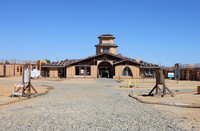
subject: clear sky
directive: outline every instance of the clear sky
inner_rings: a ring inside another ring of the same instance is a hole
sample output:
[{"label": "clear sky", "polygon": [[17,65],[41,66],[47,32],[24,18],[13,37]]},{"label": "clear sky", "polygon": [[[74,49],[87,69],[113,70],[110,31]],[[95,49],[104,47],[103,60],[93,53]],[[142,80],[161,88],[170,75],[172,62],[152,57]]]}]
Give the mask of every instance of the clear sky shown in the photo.
[{"label": "clear sky", "polygon": [[139,58],[145,61],[165,66],[171,66],[178,62],[183,64],[190,63],[188,64],[200,63],[200,0],[99,0],[16,0],[0,0],[0,59],[36,60],[41,59],[49,59],[52,61],[76,58],[74,59],[84,58],[95,54],[95,49],[94,45],[98,43],[98,36],[102,34],[112,34],[116,37],[115,44],[119,45],[117,52],[125,56],[133,58]]}]

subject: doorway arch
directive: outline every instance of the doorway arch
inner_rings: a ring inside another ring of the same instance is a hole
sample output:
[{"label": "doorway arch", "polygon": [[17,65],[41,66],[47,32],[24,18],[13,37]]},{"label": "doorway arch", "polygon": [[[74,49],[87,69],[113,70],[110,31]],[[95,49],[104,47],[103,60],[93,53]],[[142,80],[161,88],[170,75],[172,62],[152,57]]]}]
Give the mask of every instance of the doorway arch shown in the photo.
[{"label": "doorway arch", "polygon": [[107,61],[102,61],[104,62],[99,63],[98,68],[98,77],[101,78],[112,78],[113,76],[112,71],[112,67],[113,67],[111,63]]}]

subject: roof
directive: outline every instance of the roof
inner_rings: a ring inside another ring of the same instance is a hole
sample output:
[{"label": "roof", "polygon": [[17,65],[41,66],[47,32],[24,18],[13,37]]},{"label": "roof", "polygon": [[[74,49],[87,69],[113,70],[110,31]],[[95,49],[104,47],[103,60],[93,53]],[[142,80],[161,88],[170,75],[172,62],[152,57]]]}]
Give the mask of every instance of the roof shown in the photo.
[{"label": "roof", "polygon": [[98,37],[105,36],[114,36],[111,34],[103,34]]},{"label": "roof", "polygon": [[111,34],[105,34],[101,35],[97,38],[105,38],[106,37],[115,39],[115,37]]},{"label": "roof", "polygon": [[141,68],[159,68],[159,66],[155,64],[150,63],[142,61],[142,60],[139,62],[138,62],[134,59],[126,57],[121,55],[117,55],[107,52],[102,52],[104,53],[100,53],[96,55],[90,56],[86,58],[82,59],[68,59],[61,61],[53,62],[48,65],[44,66],[47,67],[62,67],[78,63],[79,62],[89,59],[105,54],[113,56],[118,58],[121,59],[121,60],[114,63],[115,64],[120,63],[125,61],[129,61],[134,63],[140,65]]},{"label": "roof", "polygon": [[113,47],[118,47],[118,45],[110,43],[111,44],[107,43],[105,44],[101,44],[95,45],[95,47],[99,46],[103,46],[102,47],[104,46]]}]

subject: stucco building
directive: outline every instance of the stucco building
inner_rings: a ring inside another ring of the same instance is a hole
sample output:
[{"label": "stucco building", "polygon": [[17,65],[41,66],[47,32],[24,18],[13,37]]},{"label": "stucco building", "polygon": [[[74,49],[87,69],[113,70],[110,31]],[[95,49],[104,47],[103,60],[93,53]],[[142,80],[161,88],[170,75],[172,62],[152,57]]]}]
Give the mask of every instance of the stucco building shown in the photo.
[{"label": "stucco building", "polygon": [[115,37],[113,35],[107,34],[103,34],[98,37],[99,41],[99,44],[95,45],[96,49],[96,55],[90,56],[84,59],[68,59],[61,61],[53,62],[48,65],[46,65],[42,66],[42,76],[45,77],[55,77],[74,78],[78,78],[82,77],[89,78],[98,78],[102,77],[111,78],[134,78],[151,77],[155,77],[155,69],[160,68],[158,65],[150,63],[145,62],[139,59],[134,59],[123,56],[119,54],[117,56],[117,50],[118,44],[117,46],[114,42]]}]

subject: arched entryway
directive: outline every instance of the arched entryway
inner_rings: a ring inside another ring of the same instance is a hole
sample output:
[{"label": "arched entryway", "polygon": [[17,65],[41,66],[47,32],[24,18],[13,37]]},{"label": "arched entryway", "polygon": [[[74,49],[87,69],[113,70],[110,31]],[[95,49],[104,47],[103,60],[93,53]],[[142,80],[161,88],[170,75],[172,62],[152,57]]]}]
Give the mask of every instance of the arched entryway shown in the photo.
[{"label": "arched entryway", "polygon": [[107,62],[108,61],[104,61],[100,63],[99,62],[98,69],[98,77],[101,78],[112,78],[113,76],[112,71],[112,67],[111,63]]},{"label": "arched entryway", "polygon": [[122,73],[122,76],[133,76],[130,68],[129,67],[125,67]]}]

